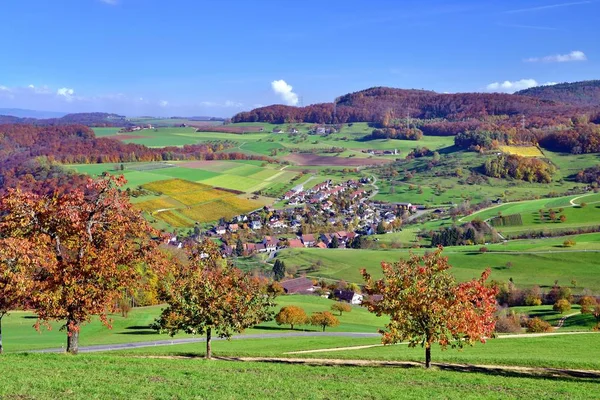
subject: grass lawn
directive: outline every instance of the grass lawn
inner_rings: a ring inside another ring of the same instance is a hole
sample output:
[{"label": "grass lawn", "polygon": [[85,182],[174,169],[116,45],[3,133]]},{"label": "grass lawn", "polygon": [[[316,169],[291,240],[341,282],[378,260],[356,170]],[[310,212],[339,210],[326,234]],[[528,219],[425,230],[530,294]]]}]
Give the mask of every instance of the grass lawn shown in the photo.
[{"label": "grass lawn", "polygon": [[[460,349],[452,349],[442,350],[437,344],[432,347],[432,362],[438,362],[559,368],[575,368],[600,370],[600,361],[597,356],[600,349],[600,333],[588,331],[580,334],[537,337],[513,337],[507,335]],[[214,342],[213,349],[215,355],[227,357],[286,357],[319,358],[424,362],[424,350],[420,345],[412,349],[405,344],[380,346],[380,338],[314,338],[249,339]],[[131,355],[135,354],[204,356],[205,352],[205,343],[190,343],[119,351],[114,354]],[[335,351],[308,352],[293,354],[288,353],[327,349]],[[366,348],[342,349],[343,347],[371,346]]]},{"label": "grass lawn", "polygon": [[[161,309],[165,306],[158,306],[134,308],[126,319],[119,314],[111,315],[113,326],[109,331],[96,318],[89,324],[84,325],[81,330],[80,341],[81,346],[100,344],[109,344],[169,339],[169,335],[159,335],[148,327],[160,315]],[[60,331],[61,323],[52,323],[52,330],[43,329],[39,333],[32,327],[36,320],[32,313],[22,312],[13,312],[3,318],[3,343],[6,352],[22,351],[49,348],[62,348],[66,343],[66,332]],[[341,325],[327,330],[337,332],[367,332],[376,333],[378,329],[383,327],[388,320],[383,317],[378,317],[370,313],[365,309],[354,305],[351,312],[338,317]],[[318,311],[328,311],[335,301],[314,296],[289,295],[278,297],[276,301],[277,305],[272,311],[277,312],[282,307],[288,305],[295,305],[303,308],[309,314]],[[246,333],[282,333],[291,332],[288,326],[278,326],[273,320],[246,331]],[[296,327],[295,331],[302,330],[320,331],[320,328],[306,325]],[[176,337],[190,337],[189,335],[181,334]]]},{"label": "grass lawn", "polygon": [[[492,375],[485,373],[395,368],[310,366],[228,361],[208,361],[200,359],[153,359],[107,355],[83,355],[72,357],[61,355],[10,355],[0,360],[0,373],[4,380],[0,388],[0,397],[9,399],[16,398],[54,399],[60,397],[80,398],[181,399],[191,398],[214,399],[290,399],[294,398],[315,399],[348,398],[379,399],[419,399],[446,398],[450,399],[513,398],[590,398],[598,389],[597,382],[575,379],[541,379],[519,374]],[[44,365],[43,372],[31,373]]]}]

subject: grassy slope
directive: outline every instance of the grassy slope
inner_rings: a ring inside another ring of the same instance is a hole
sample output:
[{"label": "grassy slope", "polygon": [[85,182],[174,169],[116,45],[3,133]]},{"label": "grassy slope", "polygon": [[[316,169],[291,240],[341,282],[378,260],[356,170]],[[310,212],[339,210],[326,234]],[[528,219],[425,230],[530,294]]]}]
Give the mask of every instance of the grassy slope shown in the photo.
[{"label": "grassy slope", "polygon": [[[563,249],[562,244],[564,238],[533,240],[513,241],[506,244],[488,245],[489,252],[484,254],[478,252],[479,246],[446,247],[445,252],[453,266],[452,272],[460,280],[467,280],[478,276],[484,268],[490,267],[492,271],[491,279],[506,281],[511,277],[519,287],[537,285],[549,287],[557,280],[563,284],[569,284],[574,278],[578,283],[576,290],[587,288],[600,293],[600,258],[596,252],[584,252],[580,250],[600,250],[600,234],[587,234],[572,236],[577,244],[569,249]],[[380,274],[380,261],[394,261],[408,256],[410,250],[361,250],[339,249],[289,249],[277,253],[288,267],[297,267],[300,271],[321,260],[322,266],[320,270],[309,275],[345,280],[349,282],[361,283],[360,268],[365,268],[377,278]],[[516,252],[533,252],[541,253],[529,254],[517,254]],[[578,250],[577,252],[561,252],[566,250]],[[562,251],[559,253],[548,253],[548,251]],[[422,249],[413,251],[420,252],[426,251]],[[506,266],[508,262],[512,263],[511,267]]]},{"label": "grassy slope", "polygon": [[[71,357],[52,355],[14,355],[6,358],[0,365],[3,383],[0,387],[0,397],[52,399],[63,396],[82,399],[95,398],[171,399],[175,398],[232,399],[294,398],[313,399],[340,398],[389,399],[409,398],[413,399],[450,398],[460,399],[501,398],[587,398],[598,389],[596,382],[571,379],[553,380],[531,378],[518,374],[505,376],[432,370],[428,371],[418,368],[331,367],[216,361],[170,359],[172,360],[90,355]],[[45,365],[43,374],[31,374],[41,365]]]}]

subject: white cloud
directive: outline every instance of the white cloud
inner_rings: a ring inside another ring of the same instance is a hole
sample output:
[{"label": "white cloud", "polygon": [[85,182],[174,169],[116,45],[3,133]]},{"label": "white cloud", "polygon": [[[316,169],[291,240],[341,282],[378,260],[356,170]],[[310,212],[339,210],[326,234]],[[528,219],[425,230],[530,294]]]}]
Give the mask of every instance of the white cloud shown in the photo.
[{"label": "white cloud", "polygon": [[487,91],[494,92],[513,93],[517,91],[527,89],[533,87],[540,86],[544,86],[555,85],[557,82],[548,82],[541,84],[533,79],[520,79],[522,80],[514,81],[494,82],[487,85],[486,88]]},{"label": "white cloud", "polygon": [[0,86],[0,91],[7,91],[7,92],[11,91],[8,87],[1,85]]},{"label": "white cloud", "polygon": [[165,100],[163,100],[159,102],[159,105],[164,108],[165,106],[166,108],[169,104],[169,102]]},{"label": "white cloud", "polygon": [[276,80],[271,82],[272,90],[284,100],[286,104],[294,106],[298,104],[299,100],[298,95],[291,90],[294,88],[283,80]]},{"label": "white cloud", "polygon": [[99,0],[103,3],[110,5],[116,5],[118,4],[118,0]]},{"label": "white cloud", "polygon": [[594,1],[590,0],[584,1],[579,1],[556,4],[540,6],[527,8],[510,10],[503,12],[506,14],[541,11],[546,10],[558,8],[574,6],[579,5],[590,4]]},{"label": "white cloud", "polygon": [[552,63],[556,62],[560,63],[563,62],[567,62],[586,61],[587,57],[584,52],[576,50],[578,51],[573,51],[567,54],[558,54],[549,56],[541,57],[534,57],[523,60],[526,62],[537,62]]},{"label": "white cloud", "polygon": [[69,102],[73,100],[74,93],[75,93],[74,89],[70,88],[63,87],[63,88],[58,89],[56,93],[58,97],[59,96],[62,97],[68,101],[70,101]]},{"label": "white cloud", "polygon": [[242,103],[228,100],[224,103],[225,108],[226,107],[242,107],[243,105]]}]

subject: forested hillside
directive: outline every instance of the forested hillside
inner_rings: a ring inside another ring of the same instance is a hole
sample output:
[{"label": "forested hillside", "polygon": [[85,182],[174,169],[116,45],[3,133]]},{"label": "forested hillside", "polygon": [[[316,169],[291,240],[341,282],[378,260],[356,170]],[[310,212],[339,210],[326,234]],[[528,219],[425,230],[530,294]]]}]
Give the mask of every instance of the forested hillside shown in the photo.
[{"label": "forested hillside", "polygon": [[39,119],[35,118],[21,118],[13,116],[4,115],[0,115],[0,124],[27,124],[44,126],[57,125],[63,125],[78,124],[97,127],[122,127],[130,125],[132,124],[128,121],[127,121],[125,116],[108,113],[95,112],[91,113],[78,113],[68,114],[62,117],[58,118]]},{"label": "forested hillside", "polygon": [[588,106],[577,106],[525,96],[495,93],[468,93],[442,94],[430,91],[376,87],[338,97],[336,104],[330,103],[315,104],[304,107],[277,105],[258,108],[251,111],[239,113],[233,117],[233,122],[265,122],[274,123],[297,122],[320,123],[342,123],[363,121],[370,122],[377,122],[382,120],[387,113],[395,118],[440,119],[454,121],[461,121],[467,119],[482,119],[501,116],[513,117],[523,115],[534,117],[569,117],[579,113],[597,113],[600,109]]},{"label": "forested hillside", "polygon": [[581,106],[600,106],[600,80],[585,81],[570,83],[564,83],[547,86],[540,86],[527,89],[514,93],[517,95],[532,97],[544,100],[554,101]]}]

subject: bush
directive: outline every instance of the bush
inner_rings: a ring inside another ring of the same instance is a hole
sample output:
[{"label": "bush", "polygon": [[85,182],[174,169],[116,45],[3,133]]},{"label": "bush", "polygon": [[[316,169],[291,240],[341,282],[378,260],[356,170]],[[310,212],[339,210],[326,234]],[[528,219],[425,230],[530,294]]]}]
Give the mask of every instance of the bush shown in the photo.
[{"label": "bush", "polygon": [[487,247],[483,246],[479,248],[479,252],[481,253],[485,253],[489,251],[489,249]]},{"label": "bush", "polygon": [[571,247],[575,245],[577,243],[574,240],[570,239],[563,241],[563,247]]},{"label": "bush", "polygon": [[529,333],[540,333],[549,332],[553,330],[552,326],[547,322],[537,317],[534,318],[530,319],[529,319],[526,324],[526,331]]},{"label": "bush", "polygon": [[590,296],[585,296],[583,297],[582,297],[579,303],[581,307],[581,313],[584,314],[591,314],[594,310],[596,307],[600,306],[600,305],[597,304],[597,300],[594,297]]},{"label": "bush", "polygon": [[495,328],[495,331],[499,333],[517,333],[521,332],[520,318],[517,314],[511,313],[507,314],[503,313],[497,317]]},{"label": "bush", "polygon": [[561,314],[567,311],[571,310],[571,305],[569,301],[565,299],[559,299],[553,306],[553,310],[561,313]]}]

